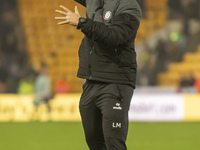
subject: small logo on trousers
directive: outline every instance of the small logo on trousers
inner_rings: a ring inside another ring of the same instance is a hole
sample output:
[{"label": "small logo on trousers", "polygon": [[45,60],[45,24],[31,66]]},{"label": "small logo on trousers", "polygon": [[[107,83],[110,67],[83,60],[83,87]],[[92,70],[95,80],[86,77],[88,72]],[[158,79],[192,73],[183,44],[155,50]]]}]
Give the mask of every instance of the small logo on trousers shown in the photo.
[{"label": "small logo on trousers", "polygon": [[120,103],[116,103],[116,106],[113,107],[113,109],[122,110],[122,106],[121,108]]}]

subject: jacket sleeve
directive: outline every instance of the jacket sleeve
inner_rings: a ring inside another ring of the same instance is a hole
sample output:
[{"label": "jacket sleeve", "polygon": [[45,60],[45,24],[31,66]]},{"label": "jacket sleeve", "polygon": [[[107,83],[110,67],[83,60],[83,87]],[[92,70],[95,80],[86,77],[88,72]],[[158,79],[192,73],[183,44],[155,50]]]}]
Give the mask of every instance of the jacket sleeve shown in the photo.
[{"label": "jacket sleeve", "polygon": [[77,2],[82,5],[86,7],[86,0],[74,0]]},{"label": "jacket sleeve", "polygon": [[89,38],[97,42],[102,42],[100,43],[104,44],[109,47],[116,47],[127,42],[132,40],[134,37],[138,29],[140,22],[133,16],[127,13],[123,13],[125,14],[120,14],[115,17],[112,24],[108,26],[107,27],[104,23],[92,21],[91,19],[87,19],[87,22],[81,26],[81,31]]}]

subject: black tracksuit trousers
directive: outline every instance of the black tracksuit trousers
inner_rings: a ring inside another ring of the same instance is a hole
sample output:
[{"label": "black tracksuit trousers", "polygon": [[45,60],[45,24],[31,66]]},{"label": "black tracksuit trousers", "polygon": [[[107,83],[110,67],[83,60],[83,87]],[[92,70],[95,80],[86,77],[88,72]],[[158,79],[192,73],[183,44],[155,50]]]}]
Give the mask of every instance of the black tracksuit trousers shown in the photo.
[{"label": "black tracksuit trousers", "polygon": [[117,84],[107,83],[100,82],[87,80],[83,86],[83,92],[80,101],[79,107],[86,139],[86,141],[90,149],[91,150],[127,150],[125,142],[127,137],[128,127],[128,112],[130,104],[134,89],[128,85]]}]

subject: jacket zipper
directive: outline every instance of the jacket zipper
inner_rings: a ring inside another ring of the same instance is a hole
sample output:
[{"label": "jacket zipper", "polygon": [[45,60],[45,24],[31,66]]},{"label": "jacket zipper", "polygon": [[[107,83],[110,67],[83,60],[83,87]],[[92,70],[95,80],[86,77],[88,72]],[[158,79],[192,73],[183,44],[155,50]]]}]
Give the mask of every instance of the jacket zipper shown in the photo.
[{"label": "jacket zipper", "polygon": [[89,68],[89,75],[90,73],[89,79],[92,79],[91,72],[91,57],[93,56],[91,56],[93,52],[94,48],[94,46],[93,46],[91,51],[89,53],[89,63],[90,61]]},{"label": "jacket zipper", "polygon": [[[93,45],[92,49],[89,54],[90,55],[89,60],[90,58],[89,62],[90,60],[89,68],[89,72],[90,74],[89,79],[92,79],[91,72],[91,56],[93,52],[94,48],[94,47]],[[98,10],[103,9],[103,5],[95,9],[95,11],[93,13],[92,20],[94,20],[95,15]]]}]

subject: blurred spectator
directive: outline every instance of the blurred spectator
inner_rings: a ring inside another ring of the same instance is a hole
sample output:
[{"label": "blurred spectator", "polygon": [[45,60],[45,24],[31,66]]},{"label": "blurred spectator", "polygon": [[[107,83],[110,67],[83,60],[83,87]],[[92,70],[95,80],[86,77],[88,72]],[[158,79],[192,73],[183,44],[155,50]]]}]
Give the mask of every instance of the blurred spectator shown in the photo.
[{"label": "blurred spectator", "polygon": [[198,7],[198,10],[197,14],[198,16],[198,20],[200,20],[200,1],[198,0],[198,5],[197,3]]},{"label": "blurred spectator", "polygon": [[7,87],[6,83],[5,83],[1,81],[0,82],[0,93],[6,93],[7,89]]},{"label": "blurred spectator", "polygon": [[182,10],[182,5],[180,0],[168,0],[168,2],[170,17],[172,19],[177,19],[179,16]]},{"label": "blurred spectator", "polygon": [[20,77],[19,73],[20,69],[19,63],[16,57],[16,55],[11,61],[11,65],[9,67],[9,73],[11,78],[16,78],[16,80]]},{"label": "blurred spectator", "polygon": [[20,69],[21,69],[18,62],[16,58],[16,57],[15,55],[11,61],[10,65],[9,66],[8,72],[9,71],[8,79],[9,77],[7,85],[8,87],[8,91],[6,92],[11,93],[17,93],[18,83],[21,76],[20,75]]},{"label": "blurred spectator", "polygon": [[180,34],[181,38],[180,39],[178,42],[178,45],[180,49],[180,57],[182,58],[186,52],[187,51],[186,46],[188,38],[183,32],[181,33]]},{"label": "blurred spectator", "polygon": [[3,93],[7,92],[7,86],[8,76],[8,72],[7,68],[3,66],[2,60],[0,57],[0,93]]},{"label": "blurred spectator", "polygon": [[169,11],[170,15],[170,19],[180,19],[182,15],[186,20],[189,19],[198,19],[199,15],[199,11],[200,5],[199,7],[200,1],[198,0],[168,0]]},{"label": "blurred spectator", "polygon": [[181,51],[179,43],[178,42],[180,41],[167,41],[165,45],[166,55],[167,53],[166,58],[166,67],[172,62],[180,62],[181,60]]},{"label": "blurred spectator", "polygon": [[27,73],[19,82],[18,90],[18,94],[33,94],[34,92],[34,75],[30,73]]},{"label": "blurred spectator", "polygon": [[157,84],[157,80],[156,75],[157,75],[156,62],[156,56],[154,55],[150,55],[149,59],[147,72],[148,76],[148,85],[153,86],[155,86]]},{"label": "blurred spectator", "polygon": [[136,80],[138,85],[140,85],[144,86],[149,84],[148,79],[147,72],[148,66],[148,62],[150,53],[150,49],[148,45],[147,44],[146,42],[144,45],[144,48],[142,52],[141,53],[141,59],[139,64],[138,62],[138,67],[137,80]]},{"label": "blurred spectator", "polygon": [[11,0],[14,2],[9,2],[9,0],[5,1],[7,0],[1,0],[0,3],[0,20],[1,20],[0,24],[1,30],[0,28],[1,33],[5,34],[5,32],[6,32],[10,29],[14,29],[15,26],[17,21],[15,20],[17,20],[16,11],[16,5],[13,4],[15,4],[14,1],[16,0]]},{"label": "blurred spectator", "polygon": [[10,29],[5,33],[6,34],[2,36],[2,51],[4,55],[4,65],[6,65],[6,67],[9,67],[11,62],[12,62],[13,56],[16,55],[17,49],[17,41],[14,31],[11,29]]},{"label": "blurred spectator", "polygon": [[144,86],[151,85],[156,85],[157,81],[156,82],[157,68],[156,69],[157,56],[156,51],[152,49],[146,44],[143,45],[145,45],[141,55],[141,61],[138,66],[138,75],[137,84],[140,85]]},{"label": "blurred spectator", "polygon": [[18,50],[16,56],[16,58],[18,62],[20,67],[25,67],[27,64],[29,60],[28,59],[28,58],[25,47],[24,43],[20,42],[18,42],[17,49]]},{"label": "blurred spectator", "polygon": [[160,39],[159,38],[157,45],[155,49],[157,54],[157,56],[156,67],[158,72],[162,72],[166,71],[167,63],[167,62],[169,58],[169,57],[166,56],[168,55],[167,50],[168,50],[170,49],[166,49],[166,44],[164,40]]},{"label": "blurred spectator", "polygon": [[194,88],[195,79],[193,75],[183,75],[180,80],[179,85],[178,92],[190,93],[194,93],[196,90]]},{"label": "blurred spectator", "polygon": [[198,8],[199,10],[198,6],[199,8],[198,2],[199,4],[199,0],[189,0],[187,4],[185,5],[184,10],[184,15],[187,16],[185,17],[189,19],[189,18],[193,19],[197,19],[198,17]]},{"label": "blurred spectator", "polygon": [[186,76],[182,76],[180,82],[180,87],[183,87],[181,88],[186,87],[193,87],[194,86],[194,82],[195,80],[193,76],[191,75],[184,75]]},{"label": "blurred spectator", "polygon": [[35,87],[34,91],[35,95],[34,103],[37,108],[41,103],[46,103],[49,111],[51,110],[49,103],[49,101],[52,97],[51,92],[51,81],[49,76],[48,75],[48,69],[46,65],[44,64],[42,64],[40,72],[36,78],[35,81]]},{"label": "blurred spectator", "polygon": [[150,52],[151,51],[147,44],[145,42],[144,47],[144,48],[141,55],[141,59],[142,63],[146,64],[147,63],[148,63]]},{"label": "blurred spectator", "polygon": [[58,79],[55,85],[55,94],[61,94],[66,93],[70,93],[70,87],[64,79],[62,76],[59,80]]},{"label": "blurred spectator", "polygon": [[200,93],[200,77],[199,77],[195,79],[195,87],[198,93]]}]

